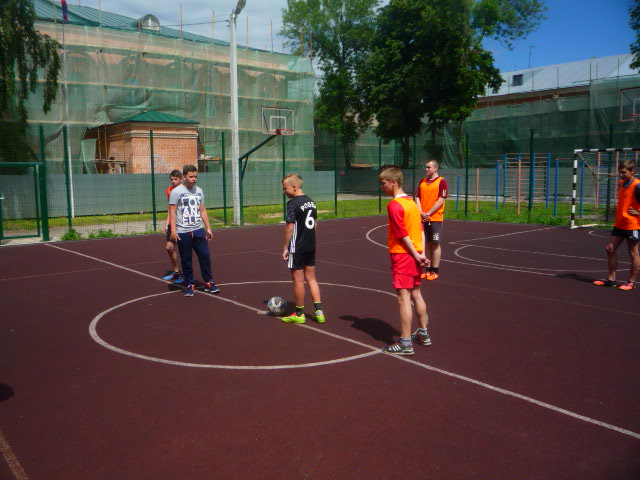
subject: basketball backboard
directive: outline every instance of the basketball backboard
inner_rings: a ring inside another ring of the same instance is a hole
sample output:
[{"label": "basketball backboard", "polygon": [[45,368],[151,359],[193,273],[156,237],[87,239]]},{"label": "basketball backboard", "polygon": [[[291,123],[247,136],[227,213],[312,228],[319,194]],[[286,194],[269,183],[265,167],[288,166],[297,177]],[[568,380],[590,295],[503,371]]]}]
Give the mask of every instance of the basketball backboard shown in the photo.
[{"label": "basketball backboard", "polygon": [[294,114],[294,109],[274,107],[262,107],[262,130],[264,134],[271,135],[294,135],[295,131]]},{"label": "basketball backboard", "polygon": [[620,89],[620,121],[630,121],[637,120],[637,116],[640,115],[640,88],[634,88]]}]

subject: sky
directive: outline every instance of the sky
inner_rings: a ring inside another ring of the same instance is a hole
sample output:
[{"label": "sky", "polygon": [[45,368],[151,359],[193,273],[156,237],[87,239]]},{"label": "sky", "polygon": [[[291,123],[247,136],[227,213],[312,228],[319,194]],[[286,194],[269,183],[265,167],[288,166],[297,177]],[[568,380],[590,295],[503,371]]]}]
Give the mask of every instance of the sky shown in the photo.
[{"label": "sky", "polygon": [[[635,36],[629,25],[629,8],[635,0],[545,0],[548,7],[546,18],[538,29],[526,38],[515,43],[512,52],[496,42],[486,42],[484,46],[493,52],[496,66],[503,72],[575,61],[591,58],[628,53]],[[182,22],[184,30],[212,37],[212,14],[214,19],[213,32],[216,39],[229,41],[228,19],[231,12],[237,4],[237,0],[139,0],[133,2],[118,0],[67,0],[70,5],[79,4],[98,8],[98,1],[103,10],[136,18],[148,13],[154,14],[162,25],[180,27],[180,7],[182,3]],[[286,7],[287,0],[246,0],[246,5],[237,20],[238,32],[238,46],[246,45],[248,24],[248,46],[268,50],[283,51],[283,40],[277,34],[281,27],[281,10]]]}]

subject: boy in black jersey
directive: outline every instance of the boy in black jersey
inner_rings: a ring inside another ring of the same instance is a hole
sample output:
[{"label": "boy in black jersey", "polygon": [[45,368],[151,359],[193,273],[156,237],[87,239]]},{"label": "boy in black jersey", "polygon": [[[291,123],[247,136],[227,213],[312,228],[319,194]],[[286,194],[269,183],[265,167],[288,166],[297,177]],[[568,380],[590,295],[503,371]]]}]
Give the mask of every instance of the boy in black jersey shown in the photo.
[{"label": "boy in black jersey", "polygon": [[294,289],[294,298],[297,310],[289,316],[281,317],[282,321],[288,323],[305,323],[304,309],[305,289],[304,281],[307,282],[314,305],[314,319],[319,323],[324,323],[325,319],[321,305],[320,290],[315,275],[315,252],[316,246],[315,231],[317,215],[316,203],[302,192],[303,180],[299,174],[288,174],[282,180],[283,192],[291,199],[287,202],[286,215],[286,223],[283,252],[282,257],[286,260],[291,273]]}]

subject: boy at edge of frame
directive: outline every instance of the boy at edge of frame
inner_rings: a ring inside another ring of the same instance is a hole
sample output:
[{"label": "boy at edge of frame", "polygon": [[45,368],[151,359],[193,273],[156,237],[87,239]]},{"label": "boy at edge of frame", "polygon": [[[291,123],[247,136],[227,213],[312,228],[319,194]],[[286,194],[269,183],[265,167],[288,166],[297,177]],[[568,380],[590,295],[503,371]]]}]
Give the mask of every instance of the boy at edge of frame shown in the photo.
[{"label": "boy at edge of frame", "polygon": [[[634,289],[638,273],[640,269],[640,255],[639,251],[640,233],[640,179],[635,178],[636,164],[635,160],[623,160],[618,167],[619,175],[618,202],[616,210],[616,219],[608,242],[605,249],[607,254],[608,266],[608,275],[607,280],[595,280],[593,285],[617,287],[620,291],[628,291]],[[625,240],[631,261],[630,274],[627,281],[620,285],[616,281],[617,259],[617,250]]]}]

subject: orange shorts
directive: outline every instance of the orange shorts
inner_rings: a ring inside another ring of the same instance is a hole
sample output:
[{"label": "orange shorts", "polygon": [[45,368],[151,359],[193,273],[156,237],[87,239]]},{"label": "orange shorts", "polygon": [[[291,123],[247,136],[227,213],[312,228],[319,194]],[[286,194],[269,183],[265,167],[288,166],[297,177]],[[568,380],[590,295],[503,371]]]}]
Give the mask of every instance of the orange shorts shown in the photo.
[{"label": "orange shorts", "polygon": [[392,282],[394,288],[412,289],[421,284],[421,269],[419,265],[411,255],[407,253],[391,253],[390,256],[391,260]]}]

